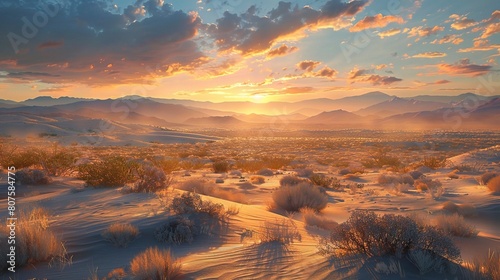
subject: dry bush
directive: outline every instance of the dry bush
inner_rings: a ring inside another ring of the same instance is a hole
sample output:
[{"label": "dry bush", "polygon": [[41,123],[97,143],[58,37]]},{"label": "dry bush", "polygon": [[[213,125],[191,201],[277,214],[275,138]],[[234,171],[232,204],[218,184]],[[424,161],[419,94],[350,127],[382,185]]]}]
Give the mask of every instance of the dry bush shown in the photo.
[{"label": "dry bush", "polygon": [[364,173],[365,171],[362,167],[352,166],[350,167],[339,170],[339,175],[359,175]]},{"label": "dry bush", "polygon": [[[42,208],[35,208],[28,212],[20,211],[20,215],[16,223],[15,233],[16,239],[16,244],[15,259],[16,267],[20,267],[28,264],[32,265],[41,262],[50,261],[50,263],[57,262],[64,265],[72,261],[68,258],[66,250],[63,244],[52,232],[48,227],[48,216],[47,211]],[[5,270],[10,266],[7,262],[9,259],[10,246],[7,242],[7,237],[11,235],[8,221],[6,225],[0,228],[0,239],[6,241],[0,243],[0,270]]]},{"label": "dry bush", "polygon": [[287,175],[283,177],[282,177],[279,182],[280,182],[280,186],[294,186],[299,184],[305,181],[306,180],[296,177],[298,176]]},{"label": "dry bush", "polygon": [[309,179],[314,185],[319,186],[326,188],[331,188],[337,180],[336,178],[329,177],[323,174],[315,173],[310,176]]},{"label": "dry bush", "polygon": [[450,234],[454,236],[465,237],[473,237],[477,236],[478,232],[474,226],[470,225],[465,221],[463,217],[456,213],[451,215],[438,215],[434,218],[436,227],[442,231],[446,234]]},{"label": "dry bush", "polygon": [[194,222],[185,217],[179,216],[174,216],[168,218],[167,222],[155,230],[154,235],[157,241],[166,243],[171,244],[175,244],[190,243],[193,241],[195,233],[195,226]]},{"label": "dry bush", "polygon": [[455,203],[451,201],[447,201],[443,203],[442,208],[445,211],[452,214],[457,213],[465,217],[468,217],[476,215],[476,208],[471,204],[466,203],[462,204],[455,204]]},{"label": "dry bush", "polygon": [[493,280],[500,279],[500,254],[496,251],[490,250],[486,256],[473,259],[472,261],[465,262],[463,265],[465,269],[462,270],[462,275],[463,279],[470,279]]},{"label": "dry bush", "polygon": [[314,173],[313,170],[304,168],[300,169],[297,169],[295,172],[298,177],[307,178],[311,177]]},{"label": "dry bush", "polygon": [[144,164],[139,167],[137,171],[138,181],[134,185],[133,191],[136,192],[154,193],[160,190],[168,188],[172,181],[172,177],[167,177],[162,169],[148,164]]},{"label": "dry bush", "polygon": [[266,221],[263,224],[260,228],[258,234],[261,243],[265,243],[276,242],[282,245],[288,245],[294,242],[294,240],[301,241],[301,235],[297,229],[296,225],[289,219],[284,218],[280,220],[276,219],[274,222]]},{"label": "dry bush", "polygon": [[169,174],[176,170],[180,169],[180,161],[177,159],[153,159],[152,161],[154,165],[160,168],[164,171],[165,174]]},{"label": "dry bush", "polygon": [[132,241],[136,239],[139,234],[138,228],[128,223],[114,223],[109,226],[102,234],[103,238],[107,241],[113,244],[114,246],[123,248],[128,246]]},{"label": "dry bush", "polygon": [[338,224],[338,223],[318,213],[313,209],[307,208],[303,208],[300,212],[302,213],[302,217],[305,224],[309,226],[316,227],[328,230],[332,230],[339,225]]},{"label": "dry bush", "polygon": [[416,170],[412,171],[411,170],[408,174],[415,180],[419,179],[421,177],[425,175],[420,171]]},{"label": "dry bush", "polygon": [[78,158],[78,154],[75,152],[67,148],[62,148],[55,144],[51,151],[40,151],[40,163],[44,170],[51,176],[58,176],[71,174],[76,168],[75,164]]},{"label": "dry bush", "polygon": [[241,203],[246,204],[248,200],[244,194],[240,192],[229,190],[220,189],[218,186],[208,182],[202,180],[194,179],[193,180],[189,180],[182,183],[176,188],[190,192],[194,192],[205,195],[215,197],[226,200]]},{"label": "dry bush", "polygon": [[265,168],[260,170],[255,174],[259,175],[264,176],[273,176],[274,174],[274,173],[271,169]]},{"label": "dry bush", "polygon": [[294,158],[293,157],[283,156],[264,156],[259,159],[264,163],[265,167],[273,169],[281,169],[287,166],[292,162]]},{"label": "dry bush", "polygon": [[217,161],[212,164],[212,168],[215,174],[216,173],[226,173],[228,172],[230,168],[230,164],[226,161],[224,160],[220,160],[222,161]]},{"label": "dry bush", "polygon": [[500,193],[500,176],[497,176],[492,179],[488,181],[487,186],[489,190],[495,193]]},{"label": "dry bush", "polygon": [[41,155],[37,149],[21,150],[17,147],[7,147],[2,146],[2,150],[0,153],[0,160],[2,167],[6,169],[11,166],[15,166],[18,169],[28,168],[39,164],[40,162]]},{"label": "dry bush", "polygon": [[450,237],[444,234],[435,227],[427,226],[420,227],[415,221],[408,217],[399,215],[387,214],[382,216],[370,211],[354,211],[346,222],[342,223],[333,230],[329,238],[321,241],[319,249],[322,254],[327,255],[341,256],[347,254],[363,254],[369,256],[393,255],[397,257],[401,257],[407,254],[411,250],[417,249],[430,251],[439,256],[455,261],[460,261],[460,251],[453,243]]},{"label": "dry bush", "polygon": [[131,273],[135,278],[133,279],[146,280],[163,280],[178,279],[182,276],[181,269],[181,264],[175,260],[170,251],[171,250],[163,250],[156,248],[150,248],[139,254],[131,261],[130,266]]},{"label": "dry bush", "polygon": [[120,280],[125,279],[125,278],[127,275],[124,269],[122,268],[116,268],[114,269],[108,273],[107,278],[107,280]]},{"label": "dry bush", "polygon": [[498,173],[494,172],[485,172],[485,173],[481,175],[479,179],[479,183],[482,185],[487,185],[490,180],[498,176]]},{"label": "dry bush", "polygon": [[79,174],[79,178],[85,181],[87,186],[98,187],[114,187],[121,186],[134,180],[133,172],[137,168],[137,164],[120,156],[111,156],[104,158],[100,161],[80,165],[78,168]]},{"label": "dry bush", "polygon": [[317,211],[320,211],[326,207],[328,202],[328,195],[319,187],[311,185],[304,182],[294,186],[283,186],[278,189],[273,193],[272,197],[275,205],[279,208],[286,211],[294,212],[298,211],[302,208],[308,207]]},{"label": "dry bush", "polygon": [[47,174],[44,170],[32,169],[22,169],[20,170],[15,172],[16,184],[29,185],[44,185],[48,184],[52,182],[52,180]]},{"label": "dry bush", "polygon": [[420,179],[415,180],[414,185],[417,190],[422,191],[426,191],[430,189],[435,189],[442,186],[441,182],[438,180],[433,180],[429,178],[425,177],[421,177]]},{"label": "dry bush", "polygon": [[180,167],[185,170],[196,170],[204,168],[206,163],[205,162],[205,161],[199,158],[189,158],[180,162]]},{"label": "dry bush", "polygon": [[389,150],[386,148],[380,148],[372,157],[363,161],[362,163],[364,167],[369,168],[388,166],[393,167],[399,167],[401,164],[399,158],[392,156],[388,155]]},{"label": "dry bush", "polygon": [[265,178],[261,176],[251,176],[250,179],[249,179],[252,184],[261,184],[265,183]]},{"label": "dry bush", "polygon": [[446,167],[447,163],[447,161],[446,157],[442,156],[425,156],[423,160],[417,164],[420,166],[425,166],[434,170],[437,169],[441,168]]},{"label": "dry bush", "polygon": [[265,168],[266,166],[265,162],[261,160],[239,160],[236,162],[236,166],[237,168],[247,172],[256,172]]}]

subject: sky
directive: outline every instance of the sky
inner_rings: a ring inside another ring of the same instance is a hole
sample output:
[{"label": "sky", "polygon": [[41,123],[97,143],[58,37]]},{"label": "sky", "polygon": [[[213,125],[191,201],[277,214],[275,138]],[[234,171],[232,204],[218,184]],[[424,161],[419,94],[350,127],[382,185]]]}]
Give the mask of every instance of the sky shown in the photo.
[{"label": "sky", "polygon": [[500,95],[500,2],[496,0],[469,1],[465,0],[420,1],[400,0],[354,0],[260,1],[238,0],[138,0],[128,1],[94,0],[59,1],[51,0],[0,0],[0,98],[19,101],[40,96],[67,96],[104,99],[133,95],[218,102],[229,101],[251,101],[255,102],[290,101],[319,98],[339,98],[374,91],[405,97],[420,95],[454,95],[469,92],[485,95]]}]

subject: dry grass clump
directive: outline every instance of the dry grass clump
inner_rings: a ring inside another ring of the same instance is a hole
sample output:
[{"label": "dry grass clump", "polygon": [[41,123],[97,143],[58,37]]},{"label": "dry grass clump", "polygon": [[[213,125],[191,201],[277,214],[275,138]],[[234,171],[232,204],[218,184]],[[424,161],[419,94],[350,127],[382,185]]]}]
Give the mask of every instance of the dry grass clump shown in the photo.
[{"label": "dry grass clump", "polygon": [[437,228],[443,231],[444,233],[454,235],[452,236],[467,237],[473,237],[477,236],[478,232],[474,226],[470,225],[465,221],[463,217],[456,213],[451,215],[439,215],[434,218],[435,222]]},{"label": "dry grass clump", "polygon": [[265,168],[266,165],[265,162],[264,162],[260,160],[238,160],[235,165],[236,165],[237,168],[247,172],[256,172]]},{"label": "dry grass clump", "polygon": [[272,176],[274,175],[274,171],[270,169],[266,168],[262,168],[264,169],[260,169],[256,174],[258,175],[265,176]]},{"label": "dry grass clump", "polygon": [[121,156],[109,156],[111,157],[106,157],[99,161],[80,165],[78,168],[79,174],[79,178],[85,181],[87,186],[98,187],[113,187],[122,186],[129,182],[133,182],[134,178],[134,171],[137,166],[137,164]]},{"label": "dry grass clump", "polygon": [[282,177],[279,182],[280,182],[280,186],[294,186],[299,184],[305,181],[305,180],[296,176],[291,175],[287,175],[283,177]]},{"label": "dry grass clump", "polygon": [[314,185],[319,186],[326,188],[333,188],[333,187],[337,182],[338,181],[337,178],[333,177],[329,177],[324,174],[317,173],[313,173],[309,178],[309,179]]},{"label": "dry grass clump", "polygon": [[296,225],[289,219],[284,218],[280,220],[276,219],[274,222],[266,221],[262,224],[259,230],[258,235],[261,243],[269,243],[274,242],[278,243],[282,245],[288,245],[294,242],[294,240],[301,241],[302,236],[297,229]]},{"label": "dry grass clump", "polygon": [[415,180],[414,185],[417,190],[421,191],[425,191],[429,190],[436,189],[442,186],[441,182],[438,180],[433,180],[429,178],[425,177],[421,177],[420,179]]},{"label": "dry grass clump", "polygon": [[471,204],[466,203],[462,204],[455,204],[455,203],[451,201],[447,201],[443,203],[442,208],[445,211],[449,213],[457,213],[463,216],[468,217],[476,215],[476,208]]},{"label": "dry grass clump", "polygon": [[249,180],[252,184],[261,184],[265,183],[265,178],[261,176],[255,175],[253,176],[251,176]]},{"label": "dry grass clump", "polygon": [[304,182],[297,185],[291,185],[293,186],[286,185],[281,187],[274,192],[272,196],[274,204],[277,208],[287,211],[294,212],[298,211],[303,208],[307,207],[315,210],[320,211],[327,206],[328,199],[328,195],[319,187],[311,185],[308,183]]},{"label": "dry grass clump", "polygon": [[170,244],[175,244],[190,243],[193,241],[195,233],[195,226],[194,222],[189,219],[185,217],[179,216],[173,216],[168,219],[166,223],[156,229],[154,233],[156,240],[160,242],[164,242]]},{"label": "dry grass clump", "polygon": [[463,264],[464,268],[462,272],[463,279],[476,279],[493,280],[500,279],[500,256],[497,251],[489,250],[487,255],[483,257],[476,258]]},{"label": "dry grass clump", "polygon": [[498,173],[494,172],[485,172],[485,173],[481,175],[479,179],[479,183],[482,185],[487,185],[490,180],[498,176]]},{"label": "dry grass clump", "polygon": [[151,165],[145,164],[139,167],[137,171],[138,181],[134,185],[133,191],[136,192],[154,193],[160,190],[168,188],[172,181],[172,177],[167,177],[162,169]]},{"label": "dry grass clump", "polygon": [[194,180],[189,180],[184,182],[177,186],[177,188],[183,190],[197,193],[222,199],[240,203],[246,204],[248,200],[243,193],[232,190],[227,190],[219,188],[218,186],[208,182],[202,180],[196,179],[192,179]]},{"label": "dry grass clump", "polygon": [[[68,258],[64,245],[52,232],[48,227],[48,212],[42,208],[34,208],[30,211],[26,212],[20,211],[20,215],[16,223],[15,233],[16,239],[15,247],[16,245],[15,258],[16,268],[22,266],[29,264],[33,265],[37,263],[47,261],[59,263],[63,266],[71,262],[71,258]],[[8,262],[10,258],[7,254],[9,254],[11,245],[7,244],[7,239],[11,234],[9,226],[9,221],[8,223],[0,228],[0,239],[5,241],[0,244],[0,270],[5,270],[10,266]]]},{"label": "dry grass clump", "polygon": [[26,169],[26,168],[15,172],[16,184],[29,185],[44,185],[48,184],[53,181],[52,180],[47,174],[44,170],[32,169]]},{"label": "dry grass clump", "polygon": [[114,246],[123,248],[128,246],[132,241],[136,239],[139,234],[138,228],[128,223],[114,223],[109,226],[102,234],[103,238],[107,241],[113,244]]},{"label": "dry grass clump", "polygon": [[181,264],[174,258],[169,250],[162,250],[155,247],[146,249],[145,251],[139,254],[131,261],[130,266],[131,273],[135,278],[133,279],[146,280],[163,280],[178,279],[182,276],[181,269]]},{"label": "dry grass clump", "polygon": [[387,185],[391,184],[395,185],[396,184],[405,184],[412,185],[414,184],[414,180],[412,176],[408,174],[380,174],[377,180],[379,184],[383,185]]},{"label": "dry grass clump", "polygon": [[126,279],[124,278],[128,275],[127,274],[123,268],[116,268],[114,269],[108,273],[107,278],[110,280],[117,280]]},{"label": "dry grass clump", "polygon": [[332,231],[330,237],[321,241],[319,249],[322,254],[338,256],[356,254],[363,254],[369,256],[393,255],[399,258],[407,254],[411,250],[424,250],[453,261],[460,261],[460,251],[454,244],[451,238],[436,228],[431,226],[420,226],[413,220],[409,217],[399,215],[387,214],[382,216],[378,215],[371,211],[354,211],[346,222],[342,223]]},{"label": "dry grass clump", "polygon": [[224,160],[220,160],[222,161],[216,161],[212,164],[212,168],[215,173],[226,173],[228,172],[230,168],[230,164],[226,161]]},{"label": "dry grass clump", "polygon": [[56,176],[67,175],[71,173],[75,170],[75,164],[78,158],[78,154],[70,149],[59,147],[57,144],[53,146],[52,150],[44,150],[40,151],[40,164],[49,176]]},{"label": "dry grass clump", "polygon": [[497,176],[492,179],[488,181],[487,186],[490,191],[494,193],[500,193],[500,176]]},{"label": "dry grass clump", "polygon": [[178,159],[174,158],[163,158],[159,159],[153,159],[152,162],[153,164],[163,170],[165,174],[169,174],[176,170],[180,169],[180,162]]},{"label": "dry grass clump", "polygon": [[434,170],[437,169],[441,168],[446,167],[447,163],[447,158],[443,156],[425,156],[423,160],[418,163],[417,165],[421,166],[425,166]]},{"label": "dry grass clump", "polygon": [[304,208],[300,211],[302,214],[302,218],[305,224],[308,226],[316,227],[328,230],[332,230],[339,225],[338,224],[338,223],[318,213],[313,209],[308,208]]}]

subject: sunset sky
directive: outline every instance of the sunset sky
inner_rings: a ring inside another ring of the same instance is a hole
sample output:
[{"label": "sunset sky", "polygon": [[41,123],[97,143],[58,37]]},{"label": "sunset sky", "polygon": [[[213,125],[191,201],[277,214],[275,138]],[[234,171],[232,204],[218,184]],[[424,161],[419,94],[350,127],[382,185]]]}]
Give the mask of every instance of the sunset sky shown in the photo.
[{"label": "sunset sky", "polygon": [[407,0],[367,1],[298,1],[190,0],[168,1],[157,0],[117,1],[50,1],[27,0],[23,1],[0,1],[0,99],[22,100],[42,95],[99,98],[114,98],[129,95],[216,101],[294,101],[321,97],[338,98],[377,90],[400,96],[429,95],[451,95],[470,92],[487,95],[500,94],[495,92],[500,76],[500,2],[496,0],[411,1]]}]

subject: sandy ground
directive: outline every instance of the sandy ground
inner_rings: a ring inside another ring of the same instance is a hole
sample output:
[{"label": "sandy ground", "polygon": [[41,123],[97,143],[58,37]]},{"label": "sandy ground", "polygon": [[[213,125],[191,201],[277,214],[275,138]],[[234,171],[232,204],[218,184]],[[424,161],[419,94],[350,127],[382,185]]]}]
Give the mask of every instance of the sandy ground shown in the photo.
[{"label": "sandy ground", "polygon": [[[327,231],[306,226],[302,221],[300,212],[291,216],[301,233],[302,240],[285,248],[274,244],[263,245],[254,240],[241,240],[241,233],[246,229],[258,231],[263,221],[271,221],[284,216],[268,211],[266,206],[282,175],[266,176],[266,182],[252,189],[242,190],[239,186],[241,178],[229,177],[218,187],[235,189],[246,195],[249,204],[241,204],[210,197],[203,197],[228,206],[236,206],[240,208],[239,214],[231,218],[228,231],[217,237],[199,237],[192,244],[169,246],[157,242],[153,235],[154,230],[163,223],[167,214],[163,211],[159,201],[154,194],[123,193],[120,189],[105,189],[83,188],[83,181],[68,177],[56,178],[52,184],[47,186],[19,186],[18,206],[43,206],[53,214],[50,227],[64,242],[73,263],[64,267],[48,267],[47,262],[20,268],[15,275],[4,273],[0,279],[87,279],[94,270],[102,278],[115,268],[126,268],[134,256],[151,246],[171,247],[175,256],[180,259],[186,279],[387,279],[387,276],[374,273],[373,268],[377,260],[346,259],[334,260],[318,255],[318,238],[329,235]],[[323,214],[340,223],[346,220],[354,209],[366,209],[381,213],[405,214],[411,212],[422,213],[431,217],[440,213],[442,204],[447,200],[458,204],[469,203],[476,207],[477,215],[465,219],[480,231],[478,236],[473,238],[454,238],[465,260],[484,254],[490,249],[500,250],[500,224],[497,219],[500,212],[500,196],[491,194],[487,188],[479,185],[474,174],[459,174],[459,179],[448,179],[451,169],[438,169],[425,174],[435,179],[440,179],[447,192],[436,201],[424,193],[413,191],[399,195],[393,194],[377,183],[380,170],[368,170],[361,177],[350,181],[365,184],[357,193],[328,191],[329,203]],[[126,248],[117,248],[103,240],[100,233],[114,222],[128,222],[140,228],[140,236]],[[458,156],[451,159],[456,164],[482,160],[487,169],[497,169],[500,146]],[[191,177],[183,177],[184,172],[177,172],[174,176],[178,182],[189,179],[198,178],[212,181],[221,176],[205,169],[190,173]],[[404,264],[406,279],[432,279],[437,275],[432,275],[421,278],[415,269]],[[6,186],[4,173],[2,175],[2,188]],[[0,203],[5,204],[5,196]],[[243,174],[247,179],[250,174]],[[5,211],[1,211],[3,219]]]}]

